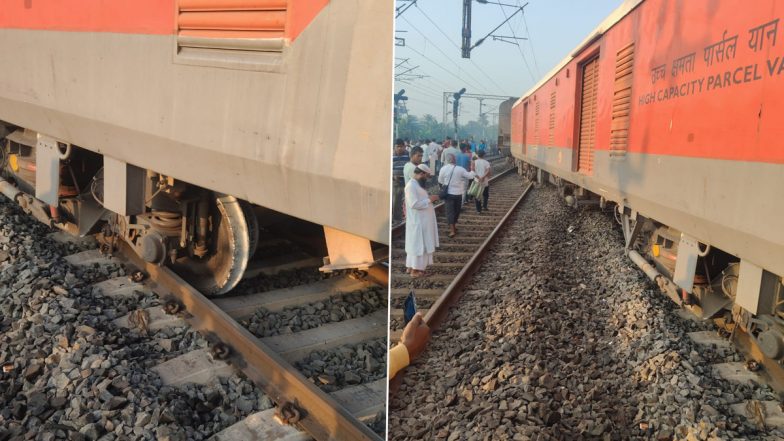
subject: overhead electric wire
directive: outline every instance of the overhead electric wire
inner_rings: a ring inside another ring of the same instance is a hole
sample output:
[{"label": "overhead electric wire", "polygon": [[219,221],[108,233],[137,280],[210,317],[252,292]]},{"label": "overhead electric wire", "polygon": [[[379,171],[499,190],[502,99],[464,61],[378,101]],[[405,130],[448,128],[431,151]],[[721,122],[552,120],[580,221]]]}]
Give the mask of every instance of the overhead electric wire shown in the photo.
[{"label": "overhead electric wire", "polygon": [[[449,91],[449,88],[444,88],[443,84],[439,84],[435,82],[433,77],[430,77],[422,79],[417,79],[415,84],[410,79],[402,80],[399,79],[395,82],[405,84],[407,89],[412,86],[416,89],[422,88],[432,95],[425,95],[434,98],[433,106],[441,107],[443,103],[443,92],[438,91]],[[468,100],[470,101],[461,101],[461,109],[470,109],[468,114],[479,115],[478,108],[478,101]],[[441,116],[440,112],[426,112],[438,118]],[[448,113],[451,114],[451,107],[450,105]],[[465,111],[461,110],[461,115],[465,113]],[[432,94],[436,94],[438,96],[433,96]],[[489,112],[481,112],[485,114]]]},{"label": "overhead electric wire", "polygon": [[396,19],[398,18],[412,6],[414,6],[418,0],[413,0],[412,2],[406,5],[402,5],[396,8]]},{"label": "overhead electric wire", "polygon": [[415,97],[409,97],[409,101],[421,102],[422,103],[428,104],[428,102]]},{"label": "overhead electric wire", "polygon": [[[527,40],[530,46],[532,55],[537,73],[541,78],[542,74],[539,68],[537,59],[535,53],[534,47],[529,30],[526,19],[525,15],[525,11],[523,11],[522,16],[523,22],[525,26],[526,33],[528,40]],[[517,4],[517,0],[516,1]]]},{"label": "overhead electric wire", "polygon": [[410,82],[414,89],[424,93],[429,94],[434,97],[438,98],[440,102],[442,95],[442,94],[436,90],[430,88],[425,85],[418,84],[411,82],[413,80],[404,80]]},{"label": "overhead electric wire", "polygon": [[442,99],[442,95],[436,91],[412,82],[412,80],[405,79],[397,81],[407,84],[408,88],[412,88],[416,92],[425,95],[438,99],[440,105]]},{"label": "overhead electric wire", "polygon": [[417,99],[416,101],[426,104],[426,107],[442,106],[442,94],[425,87],[418,84],[415,84],[409,80],[403,80],[399,83],[405,84],[405,88],[407,89],[407,94],[408,98],[420,96],[426,100]]},{"label": "overhead electric wire", "polygon": [[[403,72],[395,73],[395,79],[399,78],[401,76],[409,73],[420,67],[418,64],[417,66],[409,67],[406,68]],[[414,74],[409,74],[412,75]]]},{"label": "overhead electric wire", "polygon": [[[440,47],[440,46],[429,38],[405,17],[401,18],[424,38],[425,42],[430,44],[449,61],[458,68],[459,72],[457,74],[421,52],[408,45],[404,46],[431,62],[451,76],[459,80],[464,84],[473,87],[483,83],[458,64],[447,54]],[[439,87],[444,83],[436,84],[437,77],[429,77],[427,78],[417,79],[416,85],[411,78],[399,78],[395,81],[414,88],[421,87],[428,91],[422,94],[433,98],[437,98],[440,103],[431,103],[434,105],[443,103],[443,93],[438,96],[429,95],[438,92],[423,85],[424,81]],[[416,6],[425,17],[455,48],[460,49],[449,37],[443,29],[433,20],[417,5]],[[501,90],[503,89],[493,78],[478,65],[474,61],[469,59],[476,69],[482,73],[488,80]],[[458,74],[464,73],[473,81],[470,83]],[[477,87],[480,93],[487,90],[483,87]],[[443,91],[451,91],[452,87],[443,87]],[[471,114],[479,115],[478,111],[474,110]],[[530,66],[528,69],[530,74]],[[474,82],[478,84],[471,84]]]},{"label": "overhead electric wire", "polygon": [[[443,97],[442,93],[436,90],[429,88],[420,81],[416,85],[408,80],[398,80],[397,82],[405,84],[406,89],[412,88],[413,92],[422,93],[417,88],[422,88],[428,92],[423,92],[423,96],[434,99],[430,102],[426,102],[420,99],[416,99],[418,102],[440,107],[443,102]],[[478,115],[478,102],[469,102],[461,102],[461,116],[466,114],[467,111],[469,115]],[[425,114],[429,114],[434,117],[440,122],[442,115],[435,113],[425,112]],[[406,93],[409,97],[417,95]],[[449,112],[451,115],[451,105]],[[437,96],[431,95],[433,94],[437,94]]]},{"label": "overhead electric wire", "polygon": [[[421,13],[456,49],[460,50],[460,48],[436,22],[429,17],[419,5],[417,5],[416,8]],[[477,69],[480,72],[487,78],[497,87],[498,87],[499,91],[503,91],[503,87],[501,86],[488,74],[477,64],[476,64],[474,60],[469,58],[469,60]]]},{"label": "overhead electric wire", "polygon": [[[486,90],[481,86],[482,82],[476,78],[472,76],[462,67],[456,62],[434,42],[428,38],[425,34],[404,17],[402,19],[414,29],[418,33],[440,53],[449,61],[456,66],[458,70],[463,72],[471,78],[472,82],[476,82],[470,87],[475,87],[480,90],[486,93]],[[469,85],[467,80],[462,79],[460,80]]]},{"label": "overhead electric wire", "polygon": [[427,77],[422,79],[420,83],[426,85],[430,88],[439,93],[443,92],[445,90],[449,90],[452,88],[447,86],[442,82],[436,78],[430,76]]},{"label": "overhead electric wire", "polygon": [[431,81],[426,81],[431,79],[429,78],[425,78],[421,79],[417,79],[416,83],[410,79],[397,80],[397,82],[405,84],[407,88],[412,86],[414,91],[420,92],[433,99],[433,106],[441,107],[443,103],[445,87],[442,84]]},{"label": "overhead electric wire", "polygon": [[[418,85],[425,86],[432,90],[434,93],[438,93],[441,97],[443,92],[454,89],[452,87],[447,85],[436,78],[431,76],[430,76],[416,80]],[[395,81],[400,81],[399,79]]]},{"label": "overhead electric wire", "polygon": [[[534,83],[536,83],[537,79],[534,75],[527,60],[524,55],[524,54],[518,42],[516,45],[518,50],[529,73]],[[515,32],[510,22],[507,21],[507,24],[514,38],[517,39]],[[510,20],[505,10],[503,5],[499,3],[499,8],[501,9],[504,16],[508,20]],[[524,11],[521,12],[524,14]]]},{"label": "overhead electric wire", "polygon": [[430,61],[437,67],[441,69],[462,83],[468,83],[464,79],[460,77],[448,69],[444,67],[439,64],[434,62],[421,52],[408,45],[405,47],[411,50],[415,53]]}]

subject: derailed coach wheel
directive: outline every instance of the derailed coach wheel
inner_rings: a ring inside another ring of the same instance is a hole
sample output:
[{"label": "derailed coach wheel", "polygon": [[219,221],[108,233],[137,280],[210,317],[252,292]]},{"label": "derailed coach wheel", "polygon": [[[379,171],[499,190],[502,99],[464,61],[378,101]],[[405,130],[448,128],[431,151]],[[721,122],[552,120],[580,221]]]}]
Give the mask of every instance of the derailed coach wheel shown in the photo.
[{"label": "derailed coach wheel", "polygon": [[239,201],[247,224],[249,241],[249,258],[252,258],[256,251],[259,238],[259,227],[258,220],[251,204],[245,201]]},{"label": "derailed coach wheel", "polygon": [[218,195],[210,209],[210,234],[207,253],[205,257],[192,256],[179,258],[172,266],[183,278],[204,294],[208,296],[215,296],[225,294],[237,285],[244,273],[251,251],[248,225],[240,201],[232,196],[222,196]]}]

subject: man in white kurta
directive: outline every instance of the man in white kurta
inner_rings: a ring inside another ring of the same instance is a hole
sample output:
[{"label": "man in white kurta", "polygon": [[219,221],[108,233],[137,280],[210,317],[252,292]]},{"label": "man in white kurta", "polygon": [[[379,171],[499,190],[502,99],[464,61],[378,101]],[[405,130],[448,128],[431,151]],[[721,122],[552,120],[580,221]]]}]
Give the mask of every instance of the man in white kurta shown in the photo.
[{"label": "man in white kurta", "polygon": [[433,172],[426,164],[420,164],[414,171],[414,178],[409,181],[405,188],[405,201],[407,213],[405,242],[406,260],[406,267],[414,278],[423,276],[427,266],[433,263],[433,253],[439,245],[437,222],[433,202],[438,199],[438,195],[429,195],[425,187],[426,182]]}]

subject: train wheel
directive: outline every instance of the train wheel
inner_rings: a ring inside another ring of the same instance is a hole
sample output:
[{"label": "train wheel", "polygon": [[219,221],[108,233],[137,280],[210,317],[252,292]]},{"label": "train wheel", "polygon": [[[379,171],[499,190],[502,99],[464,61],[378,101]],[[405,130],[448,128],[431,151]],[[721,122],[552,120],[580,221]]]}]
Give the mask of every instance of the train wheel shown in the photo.
[{"label": "train wheel", "polygon": [[252,258],[256,251],[259,238],[259,225],[258,220],[251,204],[245,201],[240,202],[248,229],[249,245],[249,258]]},{"label": "train wheel", "polygon": [[222,295],[234,288],[241,279],[246,268],[249,257],[253,251],[251,241],[256,239],[258,233],[254,217],[249,224],[240,201],[231,196],[216,197],[215,203],[211,210],[211,239],[208,253],[204,258],[194,257],[184,257],[177,260],[172,268],[203,294],[210,296]]}]

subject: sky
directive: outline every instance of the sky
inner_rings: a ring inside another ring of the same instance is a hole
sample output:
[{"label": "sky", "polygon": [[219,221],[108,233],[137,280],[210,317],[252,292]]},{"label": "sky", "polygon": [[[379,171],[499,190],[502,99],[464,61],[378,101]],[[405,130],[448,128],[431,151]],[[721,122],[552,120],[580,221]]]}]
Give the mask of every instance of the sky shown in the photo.
[{"label": "sky", "polygon": [[[407,74],[422,75],[427,78],[410,78],[405,82],[395,81],[395,92],[405,88],[408,99],[406,104],[409,114],[417,115],[432,114],[441,122],[444,91],[454,92],[465,86],[467,93],[474,93],[519,97],[571,53],[582,40],[615,9],[622,4],[621,0],[487,0],[511,5],[528,3],[523,14],[518,14],[496,32],[497,36],[531,37],[529,40],[516,40],[519,46],[489,37],[479,46],[472,50],[470,59],[461,58],[462,0],[417,0],[415,5],[411,6],[396,19],[396,37],[405,38],[405,47],[395,46],[396,75],[416,66]],[[472,8],[472,44],[490,32],[515,11],[515,7],[504,7],[497,4],[482,4],[474,1]],[[476,100],[464,99],[460,114],[460,122],[478,119],[479,104]],[[483,112],[496,112],[501,101],[485,100],[483,106]],[[407,5],[410,1],[396,0],[396,7]],[[494,115],[487,115],[490,123],[494,123]]]}]

